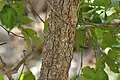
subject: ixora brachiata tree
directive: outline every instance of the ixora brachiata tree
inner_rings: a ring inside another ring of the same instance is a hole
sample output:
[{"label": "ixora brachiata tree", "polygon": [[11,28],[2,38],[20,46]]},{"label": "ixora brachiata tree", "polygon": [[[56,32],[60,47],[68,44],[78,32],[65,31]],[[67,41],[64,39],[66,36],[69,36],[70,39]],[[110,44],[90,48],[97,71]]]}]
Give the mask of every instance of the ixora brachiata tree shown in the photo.
[{"label": "ixora brachiata tree", "polygon": [[[76,46],[76,50],[83,52],[84,48],[84,47],[88,46],[86,44],[88,39],[91,39],[92,47],[94,51],[96,60],[96,63],[94,68],[92,68],[88,66],[81,69],[81,79],[84,80],[109,80],[109,76],[104,69],[108,65],[109,69],[115,73],[120,73],[120,41],[120,31],[119,27],[120,27],[119,23],[120,15],[120,1],[118,0],[67,0],[69,1],[63,0],[54,0],[50,3],[46,0],[46,2],[48,5],[51,11],[49,17],[50,18],[45,21],[43,21],[45,25],[45,30],[44,28],[45,34],[45,38],[42,51],[43,55],[42,66],[40,74],[39,80],[68,80],[68,73],[70,65],[72,59],[73,51],[74,46]],[[25,62],[26,58],[32,53],[33,49],[31,49],[31,42],[36,42],[34,44],[39,47],[40,47],[41,43],[41,40],[37,37],[37,33],[33,30],[32,29],[23,27],[23,25],[28,25],[26,24],[33,22],[29,18],[25,16],[24,9],[24,3],[27,3],[32,4],[27,0],[0,0],[0,16],[1,24],[0,26],[5,29],[8,33],[9,34],[11,34],[16,35],[11,31],[14,27],[18,27],[21,31],[24,37],[23,37],[26,42],[28,46],[28,49],[32,52],[26,56],[20,62],[16,67],[11,70],[7,69],[3,60],[0,57],[1,63],[0,68],[4,71],[9,79],[10,80],[14,80],[11,75],[11,73],[15,70],[17,70],[21,64]],[[22,73],[18,79],[19,80],[35,80],[35,78],[33,74],[29,71],[25,72]],[[110,49],[107,54],[104,50],[107,48],[111,48]],[[73,80],[76,80],[77,76],[77,75],[73,77]],[[35,10],[33,9],[36,15],[40,18],[37,14]],[[102,56],[97,56],[99,54]],[[81,59],[81,63],[83,63],[82,61]],[[5,43],[1,44],[2,45]]]}]

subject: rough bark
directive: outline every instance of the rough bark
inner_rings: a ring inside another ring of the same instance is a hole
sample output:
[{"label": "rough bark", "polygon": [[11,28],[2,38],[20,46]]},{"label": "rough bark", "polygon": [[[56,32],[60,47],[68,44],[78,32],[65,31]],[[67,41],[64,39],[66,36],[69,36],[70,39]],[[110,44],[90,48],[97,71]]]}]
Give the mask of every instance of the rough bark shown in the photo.
[{"label": "rough bark", "polygon": [[43,53],[43,57],[42,66],[40,74],[40,76],[39,80],[68,80],[68,74],[70,65],[72,58],[73,48],[75,32],[76,24],[76,17],[77,5],[79,0],[70,0],[66,3],[63,3],[66,1],[62,0],[52,0],[52,4],[51,5],[54,10],[55,11],[51,11],[51,14],[49,16],[49,26],[47,31],[45,35],[45,39]]}]

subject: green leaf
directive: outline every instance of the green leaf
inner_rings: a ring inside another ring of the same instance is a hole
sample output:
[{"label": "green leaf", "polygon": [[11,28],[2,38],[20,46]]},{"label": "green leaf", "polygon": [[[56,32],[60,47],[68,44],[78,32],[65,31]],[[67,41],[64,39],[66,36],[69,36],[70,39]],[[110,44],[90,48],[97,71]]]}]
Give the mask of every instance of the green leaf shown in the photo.
[{"label": "green leaf", "polygon": [[3,8],[3,9],[0,13],[1,14],[0,19],[1,19],[1,23],[11,30],[12,29],[14,28],[17,23],[17,17],[15,16],[17,16],[14,10],[12,8],[11,9],[9,5],[5,5]]},{"label": "green leaf", "polygon": [[82,73],[82,80],[109,80],[108,77],[107,73],[102,69],[100,69],[96,70],[87,66],[88,67],[83,68]]},{"label": "green leaf", "polygon": [[83,68],[82,71],[83,74],[81,75],[83,76],[87,79],[92,79],[90,80],[94,79],[94,77],[96,74],[94,68],[89,68],[91,67],[87,66]]},{"label": "green leaf", "polygon": [[72,80],[76,80],[77,79],[77,75],[74,75],[72,78]]},{"label": "green leaf", "polygon": [[102,21],[99,15],[99,13],[98,15],[97,13],[93,15],[91,22],[100,24],[101,22],[102,24]]},{"label": "green leaf", "polygon": [[111,0],[94,0],[93,5],[98,6],[109,7]]},{"label": "green leaf", "polygon": [[13,5],[12,3],[12,8],[16,11],[17,15],[18,22],[21,24],[25,25],[30,23],[33,22],[33,21],[26,16],[23,15],[25,15],[25,11],[23,10],[25,10],[24,6],[25,8],[24,4],[19,1],[16,1]]},{"label": "green leaf", "polygon": [[114,13],[109,16],[107,16],[107,20],[105,22],[106,24],[110,24],[113,20],[114,19],[120,19],[120,15],[119,17],[118,14],[116,12]]},{"label": "green leaf", "polygon": [[115,72],[116,73],[120,73],[119,68],[119,66],[117,62],[113,59],[108,56],[109,55],[104,54],[106,63],[109,67],[111,71]]},{"label": "green leaf", "polygon": [[47,29],[49,25],[49,24],[48,20],[46,20],[44,24],[44,31],[45,33]]},{"label": "green leaf", "polygon": [[92,38],[93,48],[95,48],[99,45],[97,44],[98,40],[95,32],[95,28],[91,28],[93,29],[90,29],[91,33],[92,37],[91,35]]},{"label": "green leaf", "polygon": [[24,39],[26,42],[28,50],[30,50],[31,52],[32,48],[33,47],[40,47],[42,43],[41,39],[37,36],[37,32],[32,29],[28,28],[24,28],[22,31],[23,36],[24,34]]},{"label": "green leaf", "polygon": [[31,37],[36,36],[37,36],[37,32],[35,30],[28,28],[24,28],[24,33],[25,31],[27,35]]},{"label": "green leaf", "polygon": [[101,46],[102,48],[111,47],[114,45],[115,45],[119,44],[117,40],[116,41],[116,37],[111,34],[113,33],[108,32],[106,33],[105,34],[103,38]]},{"label": "green leaf", "polygon": [[111,59],[115,60],[117,56],[120,56],[120,53],[116,51],[115,52],[113,48],[112,50],[109,50],[108,55]]},{"label": "green leaf", "polygon": [[108,17],[106,12],[104,12],[104,17],[103,18],[105,24],[105,20],[106,21]]},{"label": "green leaf", "polygon": [[4,80],[4,78],[2,74],[0,74],[0,80]]},{"label": "green leaf", "polygon": [[82,10],[82,12],[87,12],[93,9],[94,8],[90,7],[91,6],[87,3],[85,3],[82,5],[81,6],[80,10]]},{"label": "green leaf", "polygon": [[0,0],[0,12],[4,6],[5,2],[4,4],[5,1],[4,0]]},{"label": "green leaf", "polygon": [[32,39],[32,44],[35,46],[40,47],[42,43],[40,38],[36,36],[33,36]]},{"label": "green leaf", "polygon": [[34,21],[32,20],[26,16],[20,16],[20,21],[21,19],[20,23],[24,25],[28,24]]},{"label": "green leaf", "polygon": [[100,57],[96,62],[96,70],[100,70],[99,69],[103,70],[105,67],[105,62],[104,57]]},{"label": "green leaf", "polygon": [[75,40],[76,44],[75,43],[76,46],[76,48],[78,51],[82,48],[79,46],[84,46],[85,38],[85,30],[83,29],[77,29],[76,32]]},{"label": "green leaf", "polygon": [[12,3],[12,8],[14,8],[14,9],[17,13],[19,15],[24,15],[25,13],[24,9],[25,11],[24,6],[24,4],[22,2],[18,1],[16,1],[13,5]]},{"label": "green leaf", "polygon": [[96,27],[95,30],[95,34],[97,39],[100,40],[102,39],[105,31],[104,29]]},{"label": "green leaf", "polygon": [[31,45],[32,43],[30,38],[25,31],[20,32],[22,33],[24,37],[24,41],[25,39],[27,46],[27,48],[30,52],[32,50]]},{"label": "green leaf", "polygon": [[28,70],[28,71],[23,72],[19,78],[16,80],[35,80],[35,77],[32,73],[32,72]]},{"label": "green leaf", "polygon": [[92,80],[94,79],[87,78],[82,75],[82,76],[81,80]]},{"label": "green leaf", "polygon": [[[116,45],[112,46],[112,50],[115,51],[113,52],[118,54],[116,55],[120,55],[120,47],[116,47],[114,46]],[[120,45],[119,44],[119,46],[120,46]]]},{"label": "green leaf", "polygon": [[116,80],[120,80],[120,74],[119,74]]},{"label": "green leaf", "polygon": [[94,80],[109,80],[109,79],[107,74],[104,70],[100,69],[98,70],[97,70]]},{"label": "green leaf", "polygon": [[112,0],[111,3],[114,8],[118,14],[119,12],[120,14],[120,1],[118,0]]}]

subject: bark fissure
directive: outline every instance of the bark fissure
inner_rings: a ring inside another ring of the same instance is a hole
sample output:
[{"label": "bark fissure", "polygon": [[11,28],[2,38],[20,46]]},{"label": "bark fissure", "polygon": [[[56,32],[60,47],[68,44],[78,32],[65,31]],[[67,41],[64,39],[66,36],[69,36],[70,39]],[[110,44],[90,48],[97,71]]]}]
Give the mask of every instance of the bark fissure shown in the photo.
[{"label": "bark fissure", "polygon": [[41,71],[40,75],[40,79],[38,80],[67,80],[68,78],[68,73],[70,65],[72,58],[73,49],[74,41],[75,32],[76,22],[76,13],[77,5],[74,4],[74,0],[69,0],[67,4],[66,2],[66,5],[64,0],[53,0],[52,5],[53,9],[56,11],[60,18],[61,18],[68,23],[69,24],[67,24],[58,18],[54,12],[51,12],[50,16],[49,17],[49,24],[50,24],[47,31],[45,35],[45,39],[43,51],[43,58]]}]

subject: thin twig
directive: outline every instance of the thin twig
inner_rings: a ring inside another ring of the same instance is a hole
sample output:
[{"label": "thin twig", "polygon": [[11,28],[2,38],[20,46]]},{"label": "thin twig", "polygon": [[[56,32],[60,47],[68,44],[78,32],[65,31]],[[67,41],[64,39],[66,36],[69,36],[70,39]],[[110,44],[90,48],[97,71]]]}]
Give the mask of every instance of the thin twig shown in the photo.
[{"label": "thin twig", "polygon": [[9,32],[4,26],[0,24],[0,25],[9,35]]},{"label": "thin twig", "polygon": [[120,39],[118,36],[117,36],[116,36],[119,41]]},{"label": "thin twig", "polygon": [[[29,70],[28,66],[26,64],[26,60],[24,63],[24,66],[26,66],[26,69]],[[24,50],[23,52],[24,58],[26,53]]]},{"label": "thin twig", "polygon": [[94,56],[97,62],[97,54],[95,49],[93,49],[94,51]]},{"label": "thin twig", "polygon": [[24,63],[20,74],[20,76],[21,76],[24,70]]},{"label": "thin twig", "polygon": [[6,67],[6,63],[4,62],[1,56],[0,57],[0,61],[2,64],[1,66],[0,64],[0,69],[2,67]]},{"label": "thin twig", "polygon": [[4,72],[8,78],[10,80],[14,80],[9,69],[6,67],[6,64],[1,57],[0,55],[0,63],[1,63],[0,67]]},{"label": "thin twig", "polygon": [[[20,75],[21,76],[24,70],[25,63],[24,61],[23,65]],[[23,57],[25,57],[24,50],[23,52]]]},{"label": "thin twig", "polygon": [[16,66],[12,68],[11,72],[14,73],[16,73],[20,67],[26,60],[26,58],[27,60],[30,55],[31,57],[31,53],[32,54],[34,50],[33,50],[25,56]]},{"label": "thin twig", "polygon": [[30,4],[32,9],[34,12],[43,23],[45,23],[45,22],[36,11],[31,4],[32,3],[28,3]]},{"label": "thin twig", "polygon": [[119,28],[120,27],[120,23],[116,24],[97,24],[88,22],[84,22],[86,23],[80,24],[81,29],[82,27],[85,28],[91,28],[95,27],[106,28]]},{"label": "thin twig", "polygon": [[2,25],[0,24],[1,27],[9,34],[10,33],[18,37],[23,38],[25,37],[15,34],[15,33],[8,30]]},{"label": "thin twig", "polygon": [[29,2],[27,1],[24,2],[28,3],[31,7],[32,11],[34,11],[34,12],[40,20],[44,23],[45,23],[45,22],[36,11],[32,5],[30,1]]},{"label": "thin twig", "polygon": [[18,35],[13,32],[10,31],[10,33],[14,35],[15,36],[22,38],[25,38],[22,36]]},{"label": "thin twig", "polygon": [[4,43],[0,43],[0,46],[8,43],[6,42],[2,42]]}]

